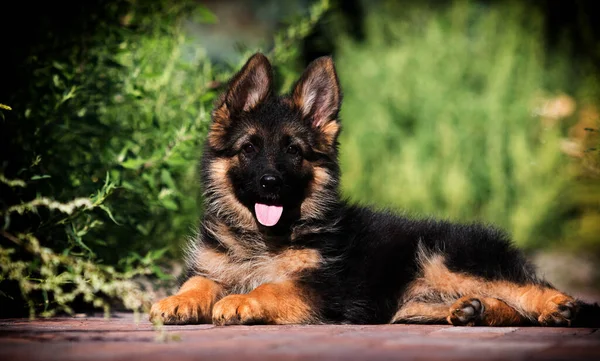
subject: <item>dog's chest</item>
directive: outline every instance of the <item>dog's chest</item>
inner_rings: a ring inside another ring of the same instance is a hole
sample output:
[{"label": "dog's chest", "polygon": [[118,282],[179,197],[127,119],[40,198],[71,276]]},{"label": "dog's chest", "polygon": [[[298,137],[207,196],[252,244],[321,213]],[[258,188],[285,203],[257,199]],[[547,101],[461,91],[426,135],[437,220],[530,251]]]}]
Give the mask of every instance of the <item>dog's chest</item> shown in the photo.
[{"label": "dog's chest", "polygon": [[290,249],[277,253],[265,253],[248,257],[240,257],[235,254],[218,252],[214,250],[199,248],[195,256],[195,269],[197,273],[220,283],[226,287],[230,292],[239,293],[246,293],[263,284],[281,282],[295,279],[305,271],[318,268],[321,264],[322,260],[320,253],[314,249]]}]

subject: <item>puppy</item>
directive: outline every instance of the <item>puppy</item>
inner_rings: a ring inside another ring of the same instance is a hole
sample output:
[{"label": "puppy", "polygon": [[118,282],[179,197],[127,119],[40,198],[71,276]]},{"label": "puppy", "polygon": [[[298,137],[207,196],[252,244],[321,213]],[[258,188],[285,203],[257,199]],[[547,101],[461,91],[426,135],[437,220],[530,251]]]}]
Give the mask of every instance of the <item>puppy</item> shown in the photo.
[{"label": "puppy", "polygon": [[157,302],[151,309],[151,320],[167,324],[212,323],[219,325],[250,324],[299,324],[332,323],[359,324],[397,323],[449,323],[455,325],[503,326],[528,324],[550,326],[568,326],[581,319],[577,313],[584,308],[598,317],[598,305],[587,305],[556,289],[536,275],[533,267],[500,230],[480,224],[457,224],[431,219],[413,219],[350,204],[339,195],[340,170],[338,160],[339,113],[342,97],[332,58],[323,57],[311,62],[289,95],[279,96],[273,92],[272,66],[263,54],[255,54],[233,78],[215,106],[203,154],[201,175],[204,194],[205,210],[198,236],[190,243],[187,253],[188,278],[177,294]]}]

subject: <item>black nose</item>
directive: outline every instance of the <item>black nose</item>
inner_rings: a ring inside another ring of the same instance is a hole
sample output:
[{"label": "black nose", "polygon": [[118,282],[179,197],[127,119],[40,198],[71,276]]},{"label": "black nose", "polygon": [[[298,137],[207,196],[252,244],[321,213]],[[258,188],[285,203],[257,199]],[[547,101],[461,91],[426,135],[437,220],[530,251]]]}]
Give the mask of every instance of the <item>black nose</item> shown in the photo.
[{"label": "black nose", "polygon": [[282,185],[282,181],[281,177],[274,175],[270,174],[266,174],[262,176],[260,180],[260,184],[263,190],[270,192],[278,191],[281,185]]}]

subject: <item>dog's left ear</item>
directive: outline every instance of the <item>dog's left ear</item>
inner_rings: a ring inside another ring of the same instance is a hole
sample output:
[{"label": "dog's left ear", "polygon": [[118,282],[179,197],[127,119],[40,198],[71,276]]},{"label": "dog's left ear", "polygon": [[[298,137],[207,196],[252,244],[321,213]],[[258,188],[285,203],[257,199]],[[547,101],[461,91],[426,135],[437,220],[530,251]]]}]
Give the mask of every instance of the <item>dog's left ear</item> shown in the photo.
[{"label": "dog's left ear", "polygon": [[[299,108],[304,118],[310,121],[313,127],[321,131],[330,131],[334,130],[325,128],[335,128],[336,134],[331,134],[334,138],[338,131],[337,119],[341,103],[341,96],[339,84],[333,61],[331,57],[320,57],[310,63],[293,90],[292,97],[295,106]],[[328,126],[332,121],[336,126],[334,127]]]}]

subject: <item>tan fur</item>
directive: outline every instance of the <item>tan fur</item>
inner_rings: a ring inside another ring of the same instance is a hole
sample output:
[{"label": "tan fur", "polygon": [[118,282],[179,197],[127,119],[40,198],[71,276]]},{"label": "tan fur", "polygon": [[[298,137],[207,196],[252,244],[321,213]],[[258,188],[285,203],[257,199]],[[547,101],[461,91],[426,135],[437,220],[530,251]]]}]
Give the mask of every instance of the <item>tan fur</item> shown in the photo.
[{"label": "tan fur", "polygon": [[270,283],[261,285],[246,295],[229,295],[215,304],[212,317],[213,323],[219,325],[258,323],[273,324],[294,324],[314,322],[315,316],[312,311],[313,307],[309,300],[314,298],[291,280],[279,283]]},{"label": "tan fur", "polygon": [[[538,318],[538,322],[542,325],[552,325],[561,324],[569,326],[571,325],[572,318],[578,311],[578,307],[575,299],[570,296],[555,290],[548,290],[550,291],[538,293],[538,299],[534,299],[533,303],[541,307],[541,312]],[[564,317],[565,308],[568,309],[569,314],[568,318]]]},{"label": "tan fur", "polygon": [[459,317],[465,306],[470,306],[470,302],[474,298],[470,296],[464,296],[455,302],[450,308],[447,319],[450,324],[457,325],[465,325],[472,326],[476,325],[485,326],[514,326],[523,324],[527,322],[527,319],[506,303],[498,299],[489,297],[475,298],[481,303],[483,311],[481,315],[475,318],[470,322],[466,324],[461,321]]},{"label": "tan fur", "polygon": [[331,192],[325,189],[326,185],[331,181],[331,177],[325,168],[319,167],[318,166],[313,168],[313,178],[308,186],[309,191],[307,196],[301,205],[300,209],[301,211],[301,219],[317,218],[316,219],[322,218],[324,209],[327,209],[328,204],[326,203],[333,201],[331,198],[332,197]]},{"label": "tan fur", "polygon": [[248,230],[257,230],[256,222],[251,212],[236,199],[231,183],[227,174],[230,168],[236,164],[238,158],[230,158],[226,159],[220,158],[213,161],[209,166],[209,170],[210,184],[205,191],[205,195],[207,199],[207,206],[211,214],[218,218],[221,216],[229,219],[231,224],[235,224]]},{"label": "tan fur", "polygon": [[212,116],[213,120],[209,130],[207,139],[211,147],[215,149],[219,150],[223,149],[225,145],[223,142],[224,137],[230,124],[230,114],[229,110],[224,103],[214,109]]},{"label": "tan fur", "polygon": [[[232,109],[229,109],[227,104],[235,98],[235,94],[240,94],[240,88],[245,86],[247,91],[245,101],[241,110],[245,111],[249,111],[256,107],[270,94],[271,80],[271,69],[267,58],[261,54],[256,54],[250,58],[244,67],[231,81],[229,85],[228,90],[217,99],[212,116],[213,121],[208,134],[208,141],[210,146],[215,149],[220,150],[224,148],[223,140],[231,121],[230,117]],[[252,84],[249,87],[248,83]]]},{"label": "tan fur", "polygon": [[214,304],[220,296],[222,292],[222,287],[213,281],[203,277],[195,276],[184,283],[176,295],[168,297],[160,301],[153,304],[150,313],[150,319],[154,322],[161,322],[167,324],[206,323],[211,323],[212,308]]},{"label": "tan fur", "polygon": [[[265,251],[266,247],[262,241],[258,242],[245,242],[233,233],[229,227],[220,221],[205,222],[205,228],[224,248],[228,250],[229,253],[236,256],[236,258],[250,258],[254,253]],[[260,240],[260,236],[255,233],[256,240]]]},{"label": "tan fur", "polygon": [[313,249],[288,249],[278,254],[264,253],[258,253],[250,256],[246,253],[242,256],[232,251],[225,253],[215,251],[200,245],[187,257],[193,262],[192,267],[199,274],[215,280],[224,286],[229,292],[238,293],[246,293],[265,283],[283,282],[296,279],[304,271],[318,268],[322,265],[322,259],[320,253]]},{"label": "tan fur", "polygon": [[[241,150],[244,144],[248,143],[250,140],[252,136],[256,134],[257,130],[252,127],[246,127],[245,132],[245,134],[243,135],[233,144],[232,149],[237,150]],[[231,159],[236,163],[233,165],[237,165],[239,160],[237,157]]]},{"label": "tan fur", "polygon": [[[331,58],[321,58],[314,61],[309,69],[307,69],[292,93],[292,100],[296,107],[301,111],[304,116],[307,116],[314,111],[313,118],[318,122],[313,125],[316,127],[321,127],[334,120],[329,113],[333,113],[337,112],[339,104],[339,92],[337,78],[333,62]],[[319,82],[326,82],[329,88],[327,90],[331,98],[326,100],[330,102],[329,106],[314,109],[313,108],[318,97],[323,97],[316,91],[323,88]],[[326,114],[321,114],[322,110],[326,111]],[[317,75],[319,73],[325,73]]]},{"label": "tan fur", "polygon": [[421,276],[411,283],[404,295],[402,303],[408,302],[410,299],[434,296],[446,302],[465,296],[481,298],[495,298],[504,302],[519,313],[532,321],[537,321],[543,324],[551,322],[551,317],[556,316],[561,305],[576,304],[573,298],[552,288],[531,284],[522,285],[505,281],[491,281],[465,274],[450,271],[445,265],[443,254],[428,254],[422,251],[418,254],[421,265]]},{"label": "tan fur", "polygon": [[340,124],[336,121],[330,121],[322,126],[320,129],[324,139],[325,143],[323,148],[328,149],[332,149],[335,141],[340,131]]},{"label": "tan fur", "polygon": [[418,323],[439,322],[447,318],[448,312],[448,307],[446,304],[430,303],[412,301],[403,305],[392,318],[391,323],[401,323],[399,322]]},{"label": "tan fur", "polygon": [[[248,94],[248,98],[243,108],[244,111],[250,111],[263,101],[263,100],[267,95],[269,93],[270,79],[268,71],[265,67],[257,66],[250,76],[253,78],[252,80],[255,84],[259,84],[259,87],[263,89],[263,91],[253,91]],[[249,72],[251,67],[247,67]],[[243,76],[247,76],[245,73]]]}]

